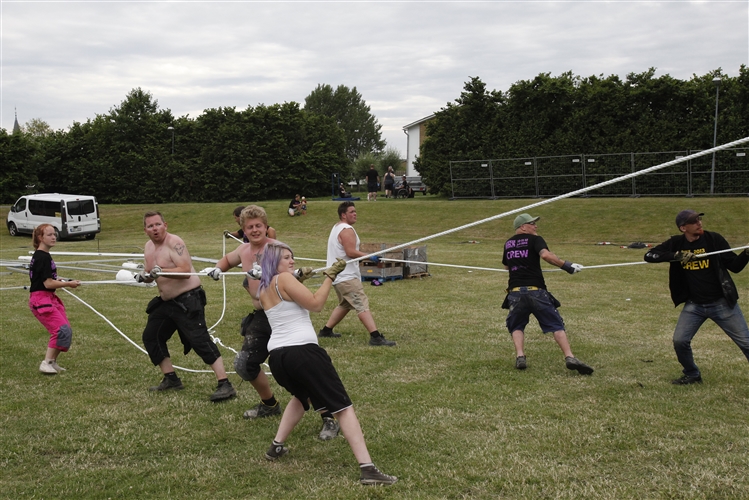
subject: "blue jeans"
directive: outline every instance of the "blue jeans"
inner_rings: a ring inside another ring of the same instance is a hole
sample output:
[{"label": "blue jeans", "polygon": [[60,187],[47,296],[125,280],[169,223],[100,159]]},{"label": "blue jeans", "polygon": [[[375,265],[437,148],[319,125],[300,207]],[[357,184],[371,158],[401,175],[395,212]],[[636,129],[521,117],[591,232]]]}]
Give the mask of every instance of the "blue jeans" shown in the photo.
[{"label": "blue jeans", "polygon": [[691,341],[702,324],[708,319],[712,319],[738,346],[749,361],[749,328],[740,308],[736,303],[732,308],[724,298],[712,303],[706,304],[696,304],[690,301],[686,302],[678,319],[673,336],[674,347],[678,360],[683,367],[683,373],[688,376],[700,376],[700,371],[694,361],[691,345]]}]

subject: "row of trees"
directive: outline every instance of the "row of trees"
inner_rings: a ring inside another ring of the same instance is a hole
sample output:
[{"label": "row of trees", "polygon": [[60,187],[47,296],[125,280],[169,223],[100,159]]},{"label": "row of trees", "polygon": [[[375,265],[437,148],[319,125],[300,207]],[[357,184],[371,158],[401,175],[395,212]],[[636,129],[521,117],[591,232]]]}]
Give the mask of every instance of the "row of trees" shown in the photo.
[{"label": "row of trees", "polygon": [[386,158],[380,126],[355,88],[320,85],[307,97],[305,108],[294,102],[253,107],[240,111],[232,107],[208,109],[196,118],[174,117],[169,109],[161,109],[151,94],[139,88],[132,90],[120,105],[83,123],[76,122],[66,131],[52,131],[44,121],[36,119],[25,124],[23,133],[10,134],[0,129],[0,157],[4,166],[0,176],[0,203],[11,203],[33,185],[35,191],[92,194],[105,203],[212,202],[287,198],[297,193],[313,196],[329,194],[331,174],[336,172],[349,179],[359,157]]},{"label": "row of trees", "polygon": [[655,77],[655,68],[639,74],[629,74],[623,81],[616,75],[581,78],[568,72],[554,78],[547,73],[513,84],[507,92],[489,91],[478,76],[467,82],[459,98],[439,111],[426,126],[427,135],[415,166],[433,193],[449,189],[450,176],[448,166],[450,161],[513,158],[576,154],[596,154],[707,149],[712,147],[716,98],[716,78],[720,78],[719,94],[718,145],[749,136],[749,69],[742,64],[737,77],[728,77],[719,70],[684,81],[667,76]]}]

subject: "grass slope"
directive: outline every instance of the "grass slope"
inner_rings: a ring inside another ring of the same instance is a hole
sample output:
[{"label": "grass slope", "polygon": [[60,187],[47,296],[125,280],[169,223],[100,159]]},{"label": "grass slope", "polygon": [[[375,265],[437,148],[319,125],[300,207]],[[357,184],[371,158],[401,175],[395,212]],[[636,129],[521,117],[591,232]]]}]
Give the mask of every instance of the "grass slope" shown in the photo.
[{"label": "grass slope", "polygon": [[[357,466],[345,440],[317,441],[320,418],[307,414],[288,441],[292,453],[273,464],[262,457],[278,426],[278,418],[253,422],[242,420],[242,412],[258,401],[253,388],[232,375],[240,397],[217,405],[206,400],[216,384],[212,374],[183,373],[184,392],[154,395],[146,390],[161,378],[148,359],[92,311],[61,290],[74,330],[74,347],[59,360],[69,371],[51,378],[37,372],[49,336],[28,311],[26,290],[1,290],[0,341],[0,498],[425,498],[747,498],[749,458],[749,365],[737,347],[712,322],[704,325],[693,344],[705,381],[701,386],[675,387],[669,381],[681,373],[670,342],[677,315],[667,292],[667,264],[589,269],[573,276],[558,272],[546,274],[548,287],[560,300],[574,353],[597,370],[590,378],[566,370],[558,346],[532,323],[527,330],[528,371],[515,371],[512,343],[504,327],[506,274],[432,266],[430,277],[365,287],[379,329],[399,346],[388,349],[367,347],[365,330],[351,314],[337,329],[344,337],[322,340],[354,401],[373,458],[383,471],[400,476],[398,484],[384,489],[359,486]],[[676,232],[673,221],[676,211],[691,207],[705,212],[705,228],[722,233],[734,247],[749,243],[748,199],[567,199],[529,211],[541,216],[539,232],[558,256],[586,265],[641,261],[644,251],[618,248],[634,241],[658,243]],[[406,200],[360,201],[357,229],[363,242],[404,243],[521,207],[538,200],[450,201],[429,196]],[[502,243],[512,233],[511,216],[426,242],[430,262],[501,268]],[[193,256],[220,258],[224,242],[222,231],[236,227],[230,214],[235,204],[158,205],[173,232],[183,237]],[[307,217],[286,217],[287,200],[263,203],[280,238],[294,248],[297,257],[324,258],[328,233],[336,218],[336,202],[311,199]],[[143,309],[155,290],[113,285],[89,285],[73,291],[139,344],[146,317]],[[101,206],[103,231],[95,241],[61,241],[54,250],[139,252],[145,242],[141,217],[150,206]],[[215,332],[229,347],[240,348],[239,322],[252,309],[238,277],[227,277],[226,311]],[[30,237],[0,236],[0,258],[13,260],[31,249]],[[206,314],[211,325],[222,315],[222,284],[203,278],[209,301]],[[205,368],[196,355],[182,356],[176,339],[172,341],[174,363],[193,369]],[[735,276],[745,314],[749,292],[749,270]],[[111,275],[61,269],[60,275],[82,279],[111,279]],[[0,288],[28,284],[27,275],[1,274]],[[336,302],[331,298],[322,314],[313,314],[314,325],[321,328]],[[224,349],[225,364],[231,369],[232,353]],[[274,386],[284,405],[289,394]],[[596,246],[598,241],[611,241],[618,245]],[[59,257],[57,263],[83,259]],[[298,259],[298,265],[321,265]]]}]

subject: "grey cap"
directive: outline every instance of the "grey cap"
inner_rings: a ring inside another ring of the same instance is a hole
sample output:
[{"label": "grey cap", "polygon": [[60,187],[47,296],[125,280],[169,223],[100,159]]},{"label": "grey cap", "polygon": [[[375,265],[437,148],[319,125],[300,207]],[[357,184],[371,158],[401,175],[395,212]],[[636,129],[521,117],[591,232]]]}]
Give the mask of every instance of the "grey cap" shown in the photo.
[{"label": "grey cap", "polygon": [[526,213],[527,214],[522,214],[516,217],[514,221],[514,229],[516,230],[525,224],[538,221],[540,218],[540,216],[534,217]]},{"label": "grey cap", "polygon": [[675,220],[677,228],[679,227],[696,222],[698,218],[704,215],[704,213],[699,213],[690,209],[686,209],[688,210],[683,210],[678,213]]}]

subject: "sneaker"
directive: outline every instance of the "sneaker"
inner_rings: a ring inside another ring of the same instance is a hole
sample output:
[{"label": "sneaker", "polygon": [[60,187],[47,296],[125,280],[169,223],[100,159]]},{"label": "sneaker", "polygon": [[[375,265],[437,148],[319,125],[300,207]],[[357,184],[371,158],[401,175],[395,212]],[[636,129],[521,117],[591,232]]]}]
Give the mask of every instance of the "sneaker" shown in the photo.
[{"label": "sneaker", "polygon": [[39,370],[42,373],[48,375],[54,375],[58,373],[54,366],[55,362],[54,360],[43,360],[40,365]]},{"label": "sneaker", "polygon": [[369,344],[371,346],[395,346],[397,342],[387,340],[384,336],[380,335],[376,337],[370,337]]},{"label": "sneaker", "polygon": [[56,360],[55,359],[52,363],[53,366],[55,370],[59,373],[67,370],[57,364]]},{"label": "sneaker", "polygon": [[263,418],[282,414],[282,406],[278,403],[272,407],[266,405],[261,402],[254,407],[244,412],[243,417],[246,419],[250,419]]},{"label": "sneaker", "polygon": [[180,380],[173,381],[170,378],[165,376],[161,382],[158,386],[149,387],[149,391],[156,391],[177,390],[181,390],[185,387]]},{"label": "sneaker", "polygon": [[319,434],[319,439],[325,441],[334,439],[338,434],[340,430],[340,426],[338,422],[333,418],[326,417],[328,418],[323,418],[323,426]]},{"label": "sneaker", "polygon": [[677,379],[672,380],[671,384],[678,385],[687,385],[697,383],[702,383],[701,375],[692,376],[688,375],[684,375]]},{"label": "sneaker", "polygon": [[373,465],[361,468],[360,484],[371,485],[384,484],[389,485],[393,484],[397,481],[397,477],[385,474],[379,471],[376,466]]},{"label": "sneaker", "polygon": [[268,450],[265,454],[265,458],[270,461],[274,461],[280,457],[288,453],[289,449],[282,444],[278,445],[273,442]]},{"label": "sneaker", "polygon": [[325,330],[325,328],[324,328],[319,331],[318,337],[333,338],[338,338],[342,335],[331,330]]},{"label": "sneaker", "polygon": [[519,370],[525,370],[527,367],[526,356],[518,356],[516,359],[515,367]]},{"label": "sneaker", "polygon": [[593,373],[594,369],[587,365],[582,362],[575,357],[566,357],[565,360],[566,367],[571,370],[577,370],[580,374],[585,375],[589,375]]},{"label": "sneaker", "polygon": [[219,384],[216,390],[210,397],[210,401],[217,402],[233,398],[237,394],[235,389],[229,381]]}]

